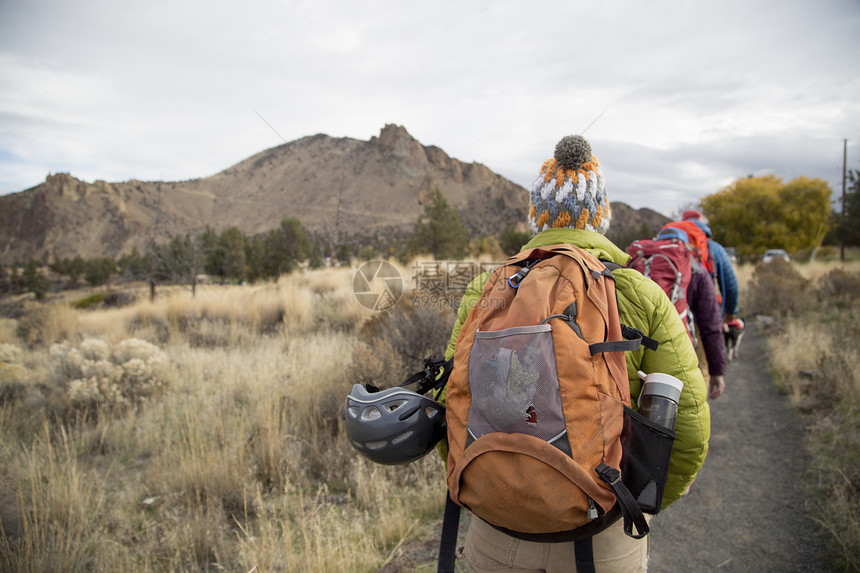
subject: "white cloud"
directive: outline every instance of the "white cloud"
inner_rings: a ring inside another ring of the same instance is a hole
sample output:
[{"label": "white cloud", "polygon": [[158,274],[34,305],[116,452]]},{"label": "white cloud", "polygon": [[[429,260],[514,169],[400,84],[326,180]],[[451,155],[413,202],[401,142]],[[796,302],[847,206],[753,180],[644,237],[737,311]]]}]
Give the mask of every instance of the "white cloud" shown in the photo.
[{"label": "white cloud", "polygon": [[525,187],[561,136],[584,129],[605,110],[586,134],[606,169],[611,198],[669,213],[679,203],[693,202],[739,176],[768,170],[787,179],[802,174],[840,183],[842,138],[860,142],[860,82],[853,77],[860,66],[860,7],[852,0],[826,2],[741,0],[695,5],[678,1],[528,4],[513,0],[473,3],[424,3],[319,1],[219,3],[192,1],[119,4],[105,0],[5,0],[0,9],[0,193],[21,190],[39,183],[47,171],[69,171],[82,179],[185,179],[210,175],[282,141],[254,113],[260,112],[287,141],[318,133],[368,139],[387,123],[403,124],[421,143],[438,146],[459,160],[480,162]]}]

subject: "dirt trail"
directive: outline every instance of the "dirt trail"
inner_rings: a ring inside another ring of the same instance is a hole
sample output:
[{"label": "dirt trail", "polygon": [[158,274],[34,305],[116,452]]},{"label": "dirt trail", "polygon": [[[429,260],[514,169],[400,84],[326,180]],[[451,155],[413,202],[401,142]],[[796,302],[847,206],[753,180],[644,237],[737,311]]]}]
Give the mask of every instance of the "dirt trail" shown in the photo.
[{"label": "dirt trail", "polygon": [[767,358],[758,326],[750,319],[740,350],[740,356],[728,369],[726,394],[711,403],[712,430],[708,458],[689,494],[655,517],[652,524],[650,571],[791,572],[832,571],[824,555],[824,542],[806,509],[806,502],[800,481],[806,464],[802,442],[803,432],[799,418],[787,408],[785,398],[777,393],[767,370]]},{"label": "dirt trail", "polygon": [[[806,462],[803,450],[801,421],[787,408],[785,398],[777,393],[767,370],[767,358],[758,326],[750,319],[740,351],[740,358],[729,366],[726,394],[711,403],[712,429],[709,453],[705,464],[689,494],[653,519],[649,571],[658,572],[819,572],[833,571],[824,554],[824,541],[808,514],[800,481]],[[395,559],[380,571],[387,573],[434,572],[441,524],[423,539],[406,544],[397,551]],[[465,563],[458,561],[457,571],[466,571]],[[460,524],[461,545],[466,527]]]}]

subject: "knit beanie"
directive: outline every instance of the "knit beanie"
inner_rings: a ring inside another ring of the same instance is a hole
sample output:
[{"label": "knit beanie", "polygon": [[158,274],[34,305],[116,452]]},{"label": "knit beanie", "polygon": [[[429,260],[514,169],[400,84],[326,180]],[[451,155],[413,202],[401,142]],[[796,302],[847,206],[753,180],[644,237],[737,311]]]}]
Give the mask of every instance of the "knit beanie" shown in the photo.
[{"label": "knit beanie", "polygon": [[685,210],[682,215],[682,220],[687,220],[692,219],[696,220],[700,220],[704,217],[701,212],[697,210]]},{"label": "knit beanie", "polygon": [[705,233],[708,238],[712,238],[712,233],[707,223],[707,220],[701,212],[696,210],[688,210],[683,212],[682,216],[682,220],[686,221],[688,220],[694,223]]},{"label": "knit beanie", "polygon": [[543,164],[539,174],[529,188],[530,207],[528,221],[533,231],[537,232],[556,227],[565,227],[590,230],[603,234],[608,230],[611,217],[611,208],[605,189],[605,180],[596,157],[592,155],[591,146],[585,138],[579,135],[563,137],[556,146],[554,156]]}]

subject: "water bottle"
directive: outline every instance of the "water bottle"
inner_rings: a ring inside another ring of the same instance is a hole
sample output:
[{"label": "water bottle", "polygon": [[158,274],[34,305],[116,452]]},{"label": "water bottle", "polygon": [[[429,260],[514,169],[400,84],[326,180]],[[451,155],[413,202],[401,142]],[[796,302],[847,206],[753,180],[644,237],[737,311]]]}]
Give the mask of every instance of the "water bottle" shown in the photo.
[{"label": "water bottle", "polygon": [[649,374],[639,371],[638,375],[643,381],[643,385],[638,402],[639,412],[642,416],[670,430],[674,430],[675,421],[678,409],[678,404],[683,386],[683,382],[671,375],[660,373],[653,373]]},{"label": "water bottle", "polygon": [[[638,402],[640,414],[651,421],[673,431],[678,409],[678,404],[683,386],[680,380],[670,375],[661,373],[652,373],[647,375],[639,370],[638,375],[644,381]],[[636,497],[637,502],[642,510],[652,514],[657,513],[660,509],[663,493],[663,489],[658,484],[655,478],[651,477]],[[660,471],[666,472],[667,468],[661,465]]]}]

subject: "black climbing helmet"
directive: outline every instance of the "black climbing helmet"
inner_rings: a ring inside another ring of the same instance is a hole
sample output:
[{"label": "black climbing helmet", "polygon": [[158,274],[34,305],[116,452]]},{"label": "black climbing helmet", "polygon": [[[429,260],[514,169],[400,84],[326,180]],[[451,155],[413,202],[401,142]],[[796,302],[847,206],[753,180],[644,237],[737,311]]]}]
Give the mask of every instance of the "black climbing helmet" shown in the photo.
[{"label": "black climbing helmet", "polygon": [[355,384],[347,396],[343,416],[346,434],[352,446],[360,453],[376,463],[388,465],[406,464],[416,460],[430,452],[445,433],[445,407],[438,402],[407,389],[396,387],[376,392],[368,392],[361,384]]}]

